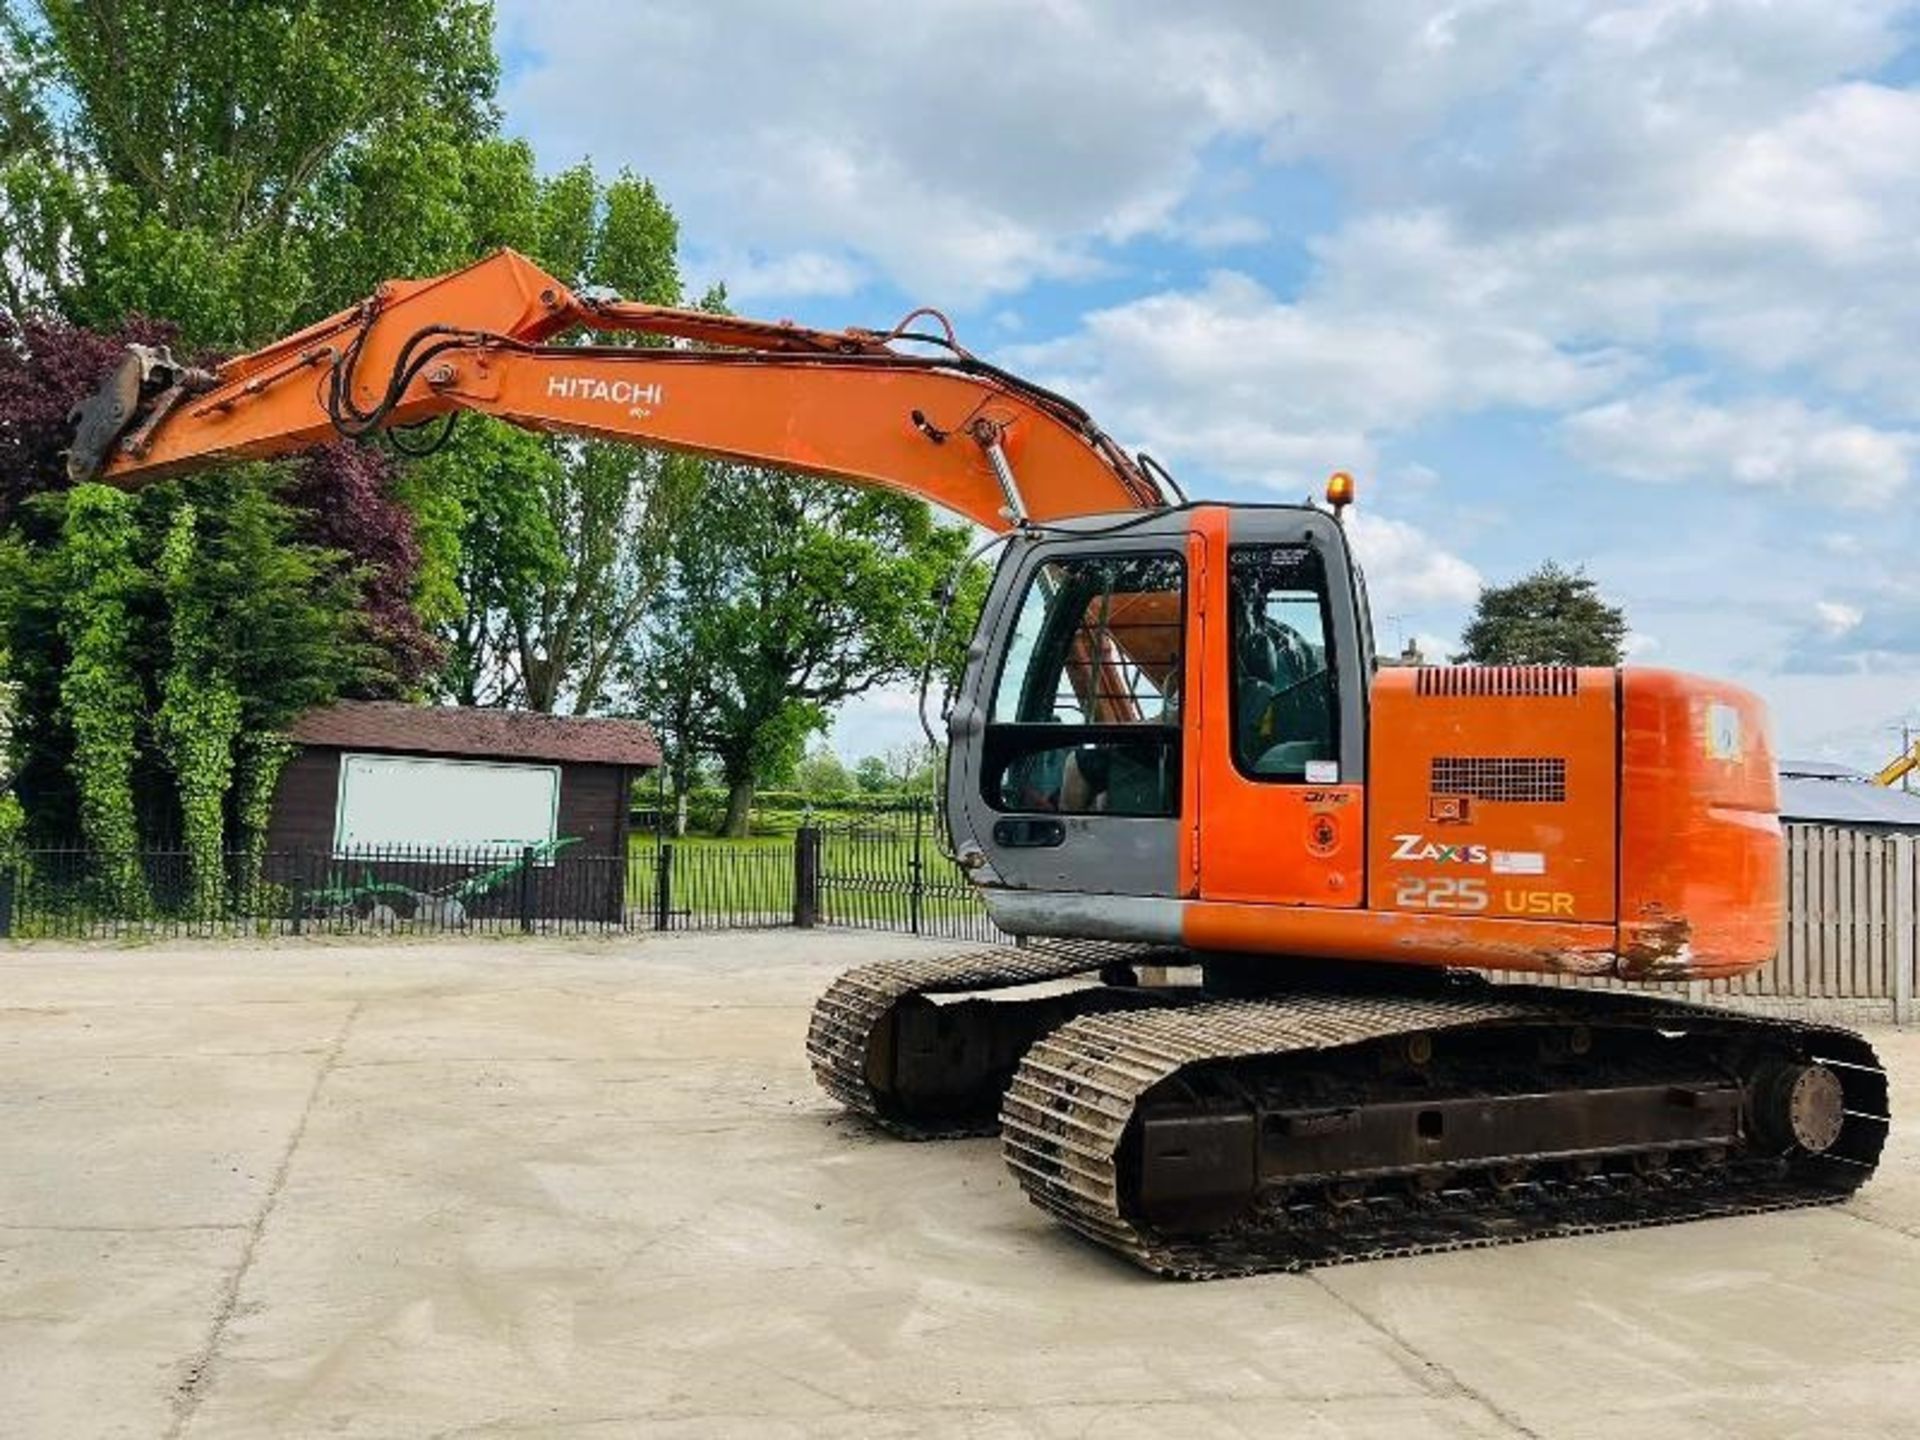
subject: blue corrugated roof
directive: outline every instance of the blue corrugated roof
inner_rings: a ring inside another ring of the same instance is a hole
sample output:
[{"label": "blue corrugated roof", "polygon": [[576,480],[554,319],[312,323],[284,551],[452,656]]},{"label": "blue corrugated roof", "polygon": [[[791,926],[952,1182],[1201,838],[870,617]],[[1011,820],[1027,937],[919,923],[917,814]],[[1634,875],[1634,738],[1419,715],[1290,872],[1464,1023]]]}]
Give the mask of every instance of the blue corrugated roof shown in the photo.
[{"label": "blue corrugated roof", "polygon": [[1920,795],[1869,784],[1859,774],[1834,765],[1824,768],[1841,773],[1813,776],[1795,762],[1781,762],[1779,788],[1781,817],[1786,820],[1884,827],[1920,832]]}]

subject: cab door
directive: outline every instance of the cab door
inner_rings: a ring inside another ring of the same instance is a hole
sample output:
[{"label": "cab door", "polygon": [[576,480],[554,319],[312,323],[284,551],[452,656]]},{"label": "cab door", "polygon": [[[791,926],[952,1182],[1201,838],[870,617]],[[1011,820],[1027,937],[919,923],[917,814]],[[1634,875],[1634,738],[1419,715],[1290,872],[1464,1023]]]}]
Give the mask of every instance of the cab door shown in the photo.
[{"label": "cab door", "polygon": [[1238,507],[1214,513],[1208,529],[1208,618],[1198,664],[1208,697],[1204,726],[1196,744],[1198,893],[1205,900],[1354,908],[1365,894],[1364,768],[1367,676],[1370,665],[1349,551],[1336,521],[1321,512],[1303,507]]},{"label": "cab door", "polygon": [[1016,538],[996,577],[949,725],[948,809],[957,848],[989,891],[1024,890],[1110,897],[1172,897],[1181,892],[1183,826],[1188,818],[1190,757],[1183,707],[1194,586],[1186,515],[1080,522],[1089,533]]}]

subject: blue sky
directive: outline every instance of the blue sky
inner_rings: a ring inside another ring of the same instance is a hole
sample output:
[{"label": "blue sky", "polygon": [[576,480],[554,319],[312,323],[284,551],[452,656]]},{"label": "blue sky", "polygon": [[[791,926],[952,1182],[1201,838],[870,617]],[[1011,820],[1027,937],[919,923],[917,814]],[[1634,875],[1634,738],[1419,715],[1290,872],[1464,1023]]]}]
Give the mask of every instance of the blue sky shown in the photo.
[{"label": "blue sky", "polygon": [[[743,313],[882,326],[919,303],[945,308],[970,347],[1074,394],[1124,443],[1153,450],[1196,496],[1260,499],[1301,497],[1338,467],[1361,479],[1356,531],[1386,646],[1417,636],[1431,655],[1452,646],[1480,583],[1510,580],[1547,558],[1584,566],[1630,617],[1635,660],[1735,677],[1769,698],[1782,751],[1875,765],[1920,714],[1920,575],[1912,565],[1920,386],[1920,13],[1883,3],[1312,3],[1035,0],[726,0],[698,5],[631,0],[500,0],[507,122],[554,168],[584,157],[651,176],[682,218],[684,268],[696,283],[723,278]],[[833,739],[850,756],[910,738],[911,702],[891,693],[852,707]]]}]

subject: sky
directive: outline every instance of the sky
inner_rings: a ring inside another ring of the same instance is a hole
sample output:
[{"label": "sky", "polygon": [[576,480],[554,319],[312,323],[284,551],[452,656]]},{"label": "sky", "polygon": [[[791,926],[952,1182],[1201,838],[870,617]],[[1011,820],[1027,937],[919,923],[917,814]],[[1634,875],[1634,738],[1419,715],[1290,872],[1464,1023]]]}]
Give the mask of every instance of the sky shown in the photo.
[{"label": "sky", "polygon": [[[709,0],[498,0],[506,121],[553,170],[582,158],[651,177],[679,215],[689,288],[722,279],[742,314],[881,328],[918,304],[944,309],[970,349],[1074,396],[1125,446],[1151,450],[1195,497],[1275,501],[1315,494],[1335,468],[1358,477],[1353,536],[1367,570],[1383,650],[1415,638],[1430,658],[1449,654],[1482,583],[1510,582],[1548,559],[1583,568],[1628,615],[1630,660],[1734,678],[1768,698],[1781,753],[1878,767],[1920,715],[1920,586],[1913,505],[1920,419],[1920,11],[1875,0],[1652,0],[1638,4],[1216,0]],[[891,691],[852,704],[831,737],[844,756],[875,752],[916,735],[911,696]]]}]

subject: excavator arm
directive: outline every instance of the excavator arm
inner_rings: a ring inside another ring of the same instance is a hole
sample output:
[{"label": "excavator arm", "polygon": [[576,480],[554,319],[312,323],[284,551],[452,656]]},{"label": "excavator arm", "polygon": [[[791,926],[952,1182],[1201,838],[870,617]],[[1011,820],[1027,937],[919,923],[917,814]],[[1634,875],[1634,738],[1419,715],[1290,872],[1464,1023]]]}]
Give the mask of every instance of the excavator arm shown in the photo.
[{"label": "excavator arm", "polygon": [[1920,769],[1920,742],[1916,742],[1871,777],[1871,784],[1889,788],[1898,784],[1908,775]]},{"label": "excavator arm", "polygon": [[[999,532],[1019,523],[1163,506],[1161,486],[1070,401],[966,353],[936,312],[916,312],[893,331],[828,331],[577,294],[514,251],[504,250],[465,269],[428,280],[387,282],[369,300],[210,372],[182,365],[163,349],[132,347],[98,393],[75,410],[69,476],[128,487],[218,461],[284,455],[334,439],[431,425],[469,411],[493,415],[527,429],[630,441],[909,492]],[[668,343],[640,347],[552,342],[578,330],[642,335]],[[930,315],[940,334],[903,328]]]}]

